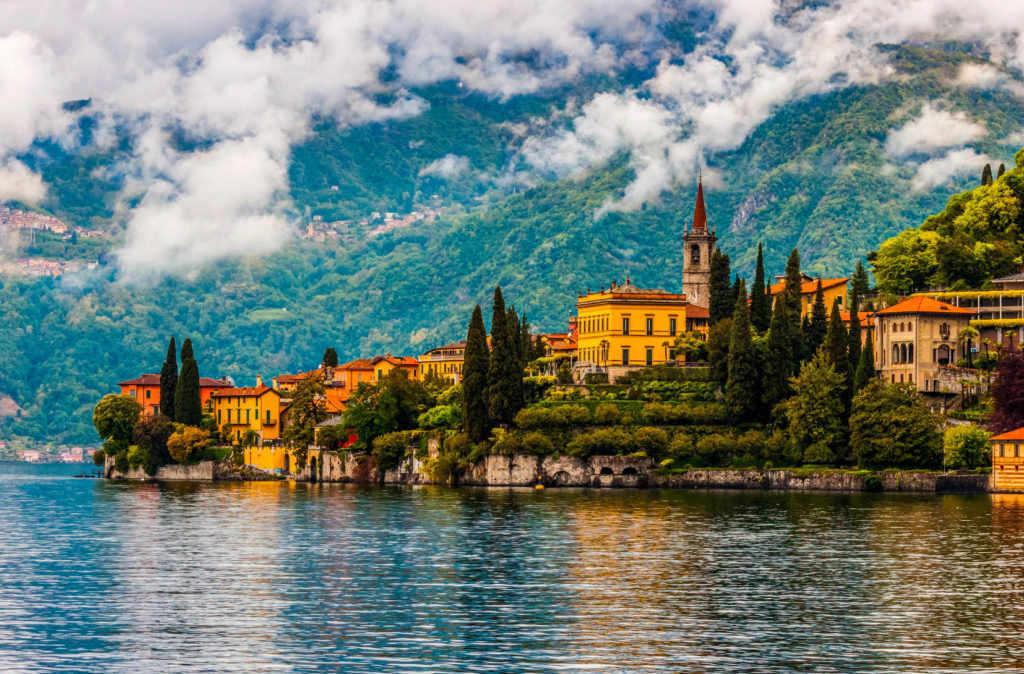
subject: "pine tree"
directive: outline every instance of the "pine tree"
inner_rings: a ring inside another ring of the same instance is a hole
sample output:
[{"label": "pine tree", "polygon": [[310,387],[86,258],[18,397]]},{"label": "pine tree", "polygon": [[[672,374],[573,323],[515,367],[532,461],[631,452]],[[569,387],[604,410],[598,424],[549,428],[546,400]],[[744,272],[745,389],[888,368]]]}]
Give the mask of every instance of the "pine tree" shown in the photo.
[{"label": "pine tree", "polygon": [[728,256],[716,248],[711,257],[709,264],[709,324],[713,325],[722,319],[731,317],[735,302],[732,288],[730,284],[731,279],[730,260]]},{"label": "pine tree", "polygon": [[322,364],[325,367],[333,368],[338,366],[338,357],[334,347],[327,347],[323,355]]},{"label": "pine tree", "polygon": [[515,328],[509,329],[509,314],[506,309],[500,287],[497,287],[494,294],[494,303],[492,311],[491,338],[491,348],[488,373],[488,406],[490,417],[495,423],[510,424],[522,403],[522,371],[517,348],[511,341],[518,341],[518,332]]},{"label": "pine tree", "polygon": [[854,387],[855,392],[864,388],[876,375],[872,332],[869,327],[865,345],[860,354],[860,359],[855,376]]},{"label": "pine tree", "polygon": [[814,301],[810,317],[810,321],[805,332],[805,338],[807,349],[812,352],[816,352],[824,341],[828,328],[828,316],[824,300],[824,295],[821,280],[819,277],[817,284]]},{"label": "pine tree", "polygon": [[751,323],[760,333],[768,330],[771,320],[771,312],[770,301],[766,287],[762,245],[759,241],[754,281],[751,290],[751,302],[750,307]]},{"label": "pine tree", "polygon": [[986,186],[993,184],[992,169],[991,164],[986,163],[983,169],[981,180],[981,185]]},{"label": "pine tree", "polygon": [[827,357],[827,361],[842,378],[845,383],[844,396],[844,403],[848,409],[853,379],[849,362],[848,332],[841,318],[838,299],[833,305],[828,327],[824,348]]},{"label": "pine tree", "polygon": [[767,339],[762,388],[762,399],[765,414],[770,414],[773,409],[791,394],[790,378],[795,374],[795,362],[789,312],[785,304],[788,300],[787,295],[781,294],[779,300],[781,304],[773,313]]},{"label": "pine tree", "polygon": [[751,336],[749,310],[746,300],[745,284],[740,280],[739,289],[740,298],[736,302],[733,314],[733,327],[730,343],[728,361],[728,370],[726,386],[726,404],[730,413],[736,420],[744,421],[756,418],[760,400],[759,387],[760,379],[758,375],[755,350]]},{"label": "pine tree", "polygon": [[202,420],[202,409],[200,393],[199,374],[197,363],[193,355],[193,347],[190,339],[186,339],[182,348],[182,363],[175,393],[175,421],[190,426],[198,426]]},{"label": "pine tree", "polygon": [[490,428],[490,420],[487,396],[488,392],[489,352],[481,309],[478,304],[473,311],[468,330],[464,358],[462,382],[463,411],[465,430],[473,442],[479,442],[487,439]]},{"label": "pine tree", "polygon": [[1005,165],[1004,163],[1000,163],[997,174],[997,180],[1002,177],[1006,170]]},{"label": "pine tree", "polygon": [[160,413],[173,421],[175,418],[175,396],[178,378],[177,353],[175,338],[171,337],[169,343],[166,357],[161,369],[160,380]]}]

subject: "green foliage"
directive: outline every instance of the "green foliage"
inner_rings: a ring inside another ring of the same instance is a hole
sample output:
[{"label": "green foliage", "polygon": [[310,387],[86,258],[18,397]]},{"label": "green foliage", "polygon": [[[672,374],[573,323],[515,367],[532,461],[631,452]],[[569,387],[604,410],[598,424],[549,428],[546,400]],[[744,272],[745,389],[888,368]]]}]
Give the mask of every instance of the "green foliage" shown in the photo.
[{"label": "green foliage", "polygon": [[[325,389],[320,377],[309,377],[301,379],[291,395],[291,403],[289,407],[290,421],[280,436],[287,446],[291,448],[304,459],[307,448],[315,442],[315,426],[329,417],[326,406]],[[401,372],[405,376],[404,370],[396,370],[392,372]],[[422,384],[417,383],[421,389]]]},{"label": "green foliage", "polygon": [[873,492],[879,492],[883,490],[883,485],[879,476],[875,473],[871,473],[865,477],[864,484],[864,491]]},{"label": "green foliage", "polygon": [[944,466],[950,469],[973,469],[991,465],[991,452],[988,440],[989,434],[975,426],[952,426],[945,431],[943,438]]},{"label": "green foliage", "polygon": [[342,424],[334,424],[319,429],[316,434],[316,440],[319,447],[324,450],[333,451],[339,450],[347,442],[349,435],[349,429]]},{"label": "green foliage", "polygon": [[763,332],[769,329],[772,316],[771,307],[771,299],[766,286],[766,278],[764,264],[762,244],[759,240],[755,268],[755,276],[751,291],[750,317],[751,323],[758,331]]},{"label": "green foliage", "polygon": [[143,466],[148,460],[148,452],[147,450],[136,445],[130,445],[128,448],[126,458],[130,469],[136,469]]},{"label": "green foliage", "polygon": [[863,389],[871,380],[875,379],[877,375],[874,357],[874,341],[872,331],[869,327],[866,342],[860,353],[860,358],[854,379],[854,393]]},{"label": "green foliage", "polygon": [[790,323],[791,313],[788,309],[787,296],[782,294],[779,299],[779,307],[772,315],[766,348],[762,386],[762,402],[764,413],[769,414],[781,402],[789,396],[791,392],[789,380],[795,371],[796,358],[793,349],[794,341]]},{"label": "green foliage", "polygon": [[175,421],[190,426],[198,426],[202,420],[202,408],[199,381],[200,377],[197,363],[194,357],[191,339],[186,339],[182,348],[182,363],[175,391],[174,399]]},{"label": "green foliage", "polygon": [[460,405],[438,405],[429,409],[418,417],[418,426],[422,429],[454,429],[462,424],[462,414]]},{"label": "green foliage", "polygon": [[751,334],[745,286],[741,280],[734,311],[733,329],[730,342],[725,393],[727,407],[737,421],[750,421],[758,416],[758,407],[761,400],[760,389],[761,376],[758,371],[757,360]]},{"label": "green foliage", "polygon": [[631,371],[617,378],[616,384],[623,385],[631,385],[641,382],[682,382],[687,381],[704,382],[713,381],[710,369],[701,367],[683,367],[653,366]]},{"label": "green foliage", "polygon": [[200,460],[203,452],[208,446],[210,442],[210,432],[194,427],[182,426],[168,437],[166,445],[170,458],[180,464],[186,464]]},{"label": "green foliage", "polygon": [[322,365],[325,367],[329,367],[333,368],[338,366],[338,355],[333,347],[327,347],[322,358]]},{"label": "green foliage", "polygon": [[857,463],[863,468],[915,468],[936,469],[942,466],[942,436],[939,419],[928,410],[923,399],[911,385],[889,384],[874,380],[854,397],[850,419],[850,445]]},{"label": "green foliage", "polygon": [[116,471],[123,474],[129,470],[130,466],[128,459],[128,448],[124,448],[116,452],[114,456],[114,467]]},{"label": "green foliage", "polygon": [[397,431],[411,430],[417,427],[419,416],[431,406],[432,401],[429,393],[420,381],[410,380],[404,370],[395,369],[382,380],[374,384],[363,383],[359,385],[349,402],[343,417],[343,425],[354,430],[358,437],[355,448],[367,451],[373,447],[373,441],[379,436]]},{"label": "green foliage", "polygon": [[148,474],[153,475],[158,467],[169,462],[171,457],[168,451],[168,439],[175,430],[173,421],[161,413],[160,415],[140,419],[133,430],[132,442],[145,453],[145,459],[143,465]]},{"label": "green foliage", "polygon": [[637,450],[646,453],[649,457],[657,458],[663,455],[667,449],[669,444],[669,437],[664,429],[653,427],[639,427],[633,433],[633,441]]},{"label": "green foliage", "polygon": [[844,420],[846,417],[845,412],[848,408],[853,381],[849,359],[849,335],[840,315],[838,300],[833,305],[823,349],[828,362],[844,382],[841,395],[844,411]]},{"label": "green foliage", "polygon": [[617,428],[610,428],[606,429],[595,429],[579,434],[569,442],[566,449],[569,455],[581,458],[585,458],[596,455],[622,455],[627,454],[635,450],[635,443],[633,437],[625,431]]},{"label": "green foliage", "polygon": [[687,332],[677,337],[673,345],[673,352],[682,355],[687,363],[698,362],[705,362],[708,357],[708,350],[707,345],[700,333],[696,332]]},{"label": "green foliage", "polygon": [[594,422],[598,424],[607,425],[615,425],[620,423],[622,418],[621,413],[618,406],[610,403],[602,403],[595,408],[594,417]]},{"label": "green foliage", "polygon": [[172,420],[175,419],[175,410],[174,399],[178,378],[177,355],[175,338],[171,336],[168,346],[166,357],[161,369],[160,378],[160,413]]},{"label": "green foliage", "polygon": [[93,454],[93,461],[94,465],[99,466],[103,466],[105,462],[106,454],[101,448],[100,450],[96,450]]},{"label": "green foliage", "polygon": [[511,315],[506,309],[501,288],[496,286],[494,294],[491,329],[491,347],[488,371],[488,386],[487,391],[488,409],[491,420],[495,423],[510,424],[522,405],[522,387],[523,369],[518,347],[519,335],[515,325],[509,324]]},{"label": "green foliage", "polygon": [[108,394],[101,399],[94,409],[93,416],[93,424],[97,433],[101,439],[127,444],[140,417],[141,407],[134,398],[127,396]]},{"label": "green foliage", "polygon": [[731,318],[736,301],[731,282],[730,258],[717,247],[713,252],[709,262],[709,304],[710,326],[715,325],[724,319]]},{"label": "green foliage", "polygon": [[372,454],[383,479],[383,473],[398,467],[402,460],[408,456],[412,437],[409,432],[399,431],[384,434],[374,438],[372,445]]},{"label": "green foliage", "polygon": [[842,394],[845,384],[842,376],[837,373],[828,358],[823,348],[808,362],[803,365],[799,375],[791,380],[793,395],[782,404],[781,408],[788,423],[788,434],[796,460],[805,463],[833,464],[845,454],[846,430],[843,424],[844,409]]},{"label": "green foliage", "polygon": [[729,350],[734,326],[732,318],[721,320],[710,328],[707,344],[708,352],[708,359],[712,380],[726,382],[728,376]]},{"label": "green foliage", "polygon": [[464,361],[462,385],[463,407],[466,431],[473,442],[485,440],[490,430],[490,417],[488,399],[488,375],[490,355],[480,305],[475,305],[469,325]]}]

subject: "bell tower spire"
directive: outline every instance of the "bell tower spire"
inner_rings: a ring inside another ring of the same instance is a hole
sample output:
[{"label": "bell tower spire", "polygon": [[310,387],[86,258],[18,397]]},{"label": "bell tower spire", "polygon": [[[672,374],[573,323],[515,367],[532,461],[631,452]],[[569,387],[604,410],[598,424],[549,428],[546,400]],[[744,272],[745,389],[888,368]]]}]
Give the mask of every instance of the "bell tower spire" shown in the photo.
[{"label": "bell tower spire", "polygon": [[683,290],[689,303],[706,308],[709,303],[709,283],[710,261],[717,240],[714,228],[709,232],[707,225],[707,217],[702,184],[702,175],[699,175],[697,192],[692,225],[688,233],[684,224],[683,279]]}]

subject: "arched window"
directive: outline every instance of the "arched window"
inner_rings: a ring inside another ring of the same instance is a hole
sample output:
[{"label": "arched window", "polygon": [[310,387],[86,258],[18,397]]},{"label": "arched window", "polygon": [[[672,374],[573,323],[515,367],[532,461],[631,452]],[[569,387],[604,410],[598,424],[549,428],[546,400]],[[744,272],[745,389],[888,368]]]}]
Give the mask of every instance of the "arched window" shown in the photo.
[{"label": "arched window", "polygon": [[895,333],[897,332],[897,324],[894,323],[892,327],[892,332]]},{"label": "arched window", "polygon": [[899,330],[900,332],[904,332],[905,330],[905,324],[901,322],[900,325]]},{"label": "arched window", "polygon": [[892,364],[900,364],[900,354],[899,345],[893,345],[892,350]]},{"label": "arched window", "polygon": [[911,343],[908,347],[908,351],[907,362],[912,364],[914,361],[914,347]]},{"label": "arched window", "polygon": [[701,261],[701,257],[700,246],[697,244],[693,244],[691,247],[691,264],[699,265]]},{"label": "arched window", "polygon": [[907,345],[903,344],[900,349],[901,361],[899,362],[904,363],[908,362],[908,354]]},{"label": "arched window", "polygon": [[908,332],[912,332],[913,330],[913,324],[912,322],[908,322],[907,325],[907,330]]},{"label": "arched window", "polygon": [[936,351],[936,360],[938,364],[942,365],[946,365],[950,364],[950,350],[949,346],[945,345],[940,345]]}]

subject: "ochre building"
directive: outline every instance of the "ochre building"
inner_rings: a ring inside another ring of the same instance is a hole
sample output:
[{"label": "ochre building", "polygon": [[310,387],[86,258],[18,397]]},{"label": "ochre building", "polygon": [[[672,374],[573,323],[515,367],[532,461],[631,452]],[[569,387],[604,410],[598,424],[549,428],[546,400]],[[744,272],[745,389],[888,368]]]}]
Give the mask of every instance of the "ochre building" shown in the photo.
[{"label": "ochre building", "polygon": [[247,388],[227,388],[216,391],[211,397],[213,415],[218,428],[229,430],[226,436],[235,442],[241,442],[247,431],[255,431],[259,445],[279,438],[281,426],[280,421],[280,393],[272,388],[264,386]]},{"label": "ochre building", "polygon": [[[848,278],[832,278],[828,279],[808,276],[804,273],[801,284],[801,315],[808,315],[812,312],[819,279],[822,285],[823,297],[827,315],[830,315],[833,304],[837,301],[842,309],[847,293]],[[785,291],[785,280],[780,280],[770,286],[769,291],[773,298]],[[848,315],[845,320],[848,325],[849,319]]]},{"label": "ochre building", "polygon": [[[160,382],[161,376],[157,374],[144,374],[132,380],[120,382],[121,395],[125,395],[135,398],[142,406],[142,416],[154,416],[160,414]],[[201,405],[205,406],[214,391],[232,386],[230,382],[222,380],[207,378],[200,378],[200,393]]]},{"label": "ochre building", "polygon": [[1019,428],[1012,431],[991,437],[989,440],[992,452],[992,488],[998,491],[1024,491],[1024,428]]},{"label": "ochre building", "polygon": [[466,341],[445,345],[432,349],[420,356],[418,360],[420,377],[425,377],[428,373],[447,378],[458,384],[461,381],[466,347]]}]

